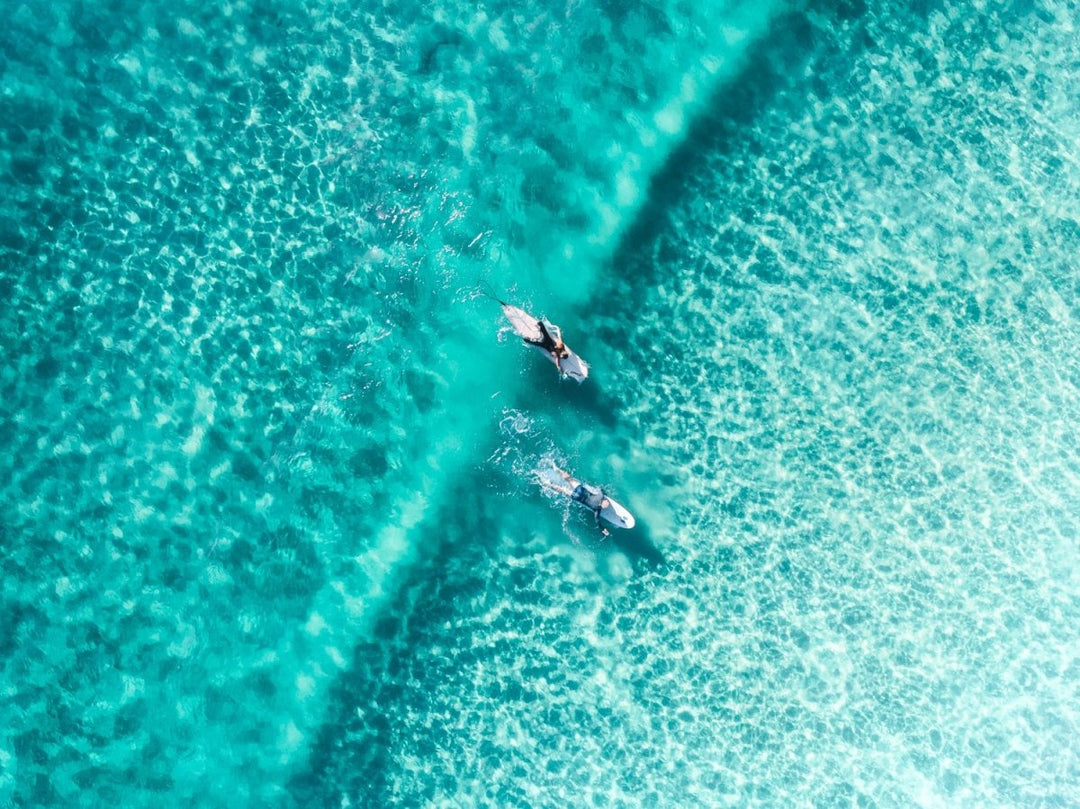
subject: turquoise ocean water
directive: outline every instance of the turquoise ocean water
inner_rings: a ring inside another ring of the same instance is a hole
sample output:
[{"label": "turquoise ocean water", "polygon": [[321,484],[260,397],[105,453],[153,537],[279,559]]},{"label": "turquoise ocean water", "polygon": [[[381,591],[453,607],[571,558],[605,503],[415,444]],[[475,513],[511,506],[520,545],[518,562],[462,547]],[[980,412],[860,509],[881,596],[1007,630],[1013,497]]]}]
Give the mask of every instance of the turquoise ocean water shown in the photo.
[{"label": "turquoise ocean water", "polygon": [[[15,2],[0,34],[0,382],[0,806],[1080,806],[1080,161],[1080,11],[1070,2],[784,3],[495,3]],[[480,282],[558,323],[593,371],[579,388],[507,335]],[[603,541],[583,515],[542,494],[531,473],[550,459],[614,492],[638,517],[638,528]]]}]

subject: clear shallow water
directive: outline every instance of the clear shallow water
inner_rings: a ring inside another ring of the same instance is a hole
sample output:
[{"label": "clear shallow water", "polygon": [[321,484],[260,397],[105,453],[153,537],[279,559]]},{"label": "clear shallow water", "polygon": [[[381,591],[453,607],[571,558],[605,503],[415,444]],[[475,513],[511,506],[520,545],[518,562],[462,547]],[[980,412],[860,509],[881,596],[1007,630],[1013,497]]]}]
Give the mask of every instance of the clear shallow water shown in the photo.
[{"label": "clear shallow water", "polygon": [[[540,291],[550,314],[586,297],[598,263],[640,202],[641,187],[717,80],[731,73],[749,38],[764,29],[768,10],[658,8],[638,15],[577,6],[322,5],[88,4],[19,4],[3,41],[3,335],[3,494],[5,570],[3,789],[22,804],[155,805],[162,799],[210,805],[286,798],[286,779],[303,765],[327,710],[329,692],[412,559],[430,552],[455,480],[485,456],[502,403],[519,383],[520,350],[496,339],[498,308],[468,291],[483,277],[527,303]],[[573,266],[576,283],[552,288],[549,280]]]},{"label": "clear shallow water", "polygon": [[[20,10],[4,40],[4,282],[3,469],[5,619],[3,788],[21,804],[268,800],[305,805],[454,804],[1070,805],[1077,803],[1077,665],[1077,196],[1074,10],[1063,4],[984,9],[945,5],[905,17],[885,8],[783,18],[752,46],[731,33],[765,28],[737,10],[626,15],[592,9],[288,8],[267,16],[238,3],[212,15],[192,7],[168,16],[133,4],[109,16],[80,6]],[[466,291],[481,276],[554,316],[594,369],[586,387],[561,386],[540,359],[496,338],[497,309]],[[618,547],[596,543],[585,521],[517,477],[546,455],[614,489],[643,525]],[[744,54],[751,59],[735,83],[710,100],[712,83]]]}]

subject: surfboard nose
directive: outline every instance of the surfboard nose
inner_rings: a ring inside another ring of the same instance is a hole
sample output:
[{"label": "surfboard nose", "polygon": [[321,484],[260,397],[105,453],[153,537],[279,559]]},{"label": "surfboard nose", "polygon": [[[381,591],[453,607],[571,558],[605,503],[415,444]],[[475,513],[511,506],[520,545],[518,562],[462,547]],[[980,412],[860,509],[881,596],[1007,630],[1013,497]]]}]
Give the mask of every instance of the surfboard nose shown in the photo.
[{"label": "surfboard nose", "polygon": [[634,527],[635,523],[635,518],[626,508],[611,500],[611,505],[600,512],[600,516],[612,525],[617,527],[629,529]]}]

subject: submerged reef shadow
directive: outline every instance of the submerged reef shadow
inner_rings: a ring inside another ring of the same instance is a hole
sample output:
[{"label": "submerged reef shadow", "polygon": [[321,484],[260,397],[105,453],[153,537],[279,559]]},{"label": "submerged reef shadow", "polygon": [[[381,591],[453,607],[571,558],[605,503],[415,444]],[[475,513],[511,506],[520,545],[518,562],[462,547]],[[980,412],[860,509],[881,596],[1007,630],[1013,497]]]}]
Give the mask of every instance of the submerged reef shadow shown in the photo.
[{"label": "submerged reef shadow", "polygon": [[[507,483],[492,486],[491,469],[478,469],[451,490],[445,504],[438,507],[413,537],[422,538],[432,554],[423,557],[409,571],[407,580],[383,607],[370,633],[353,648],[349,666],[331,687],[325,719],[310,747],[307,764],[287,781],[288,806],[336,805],[343,792],[358,806],[382,806],[394,803],[389,775],[394,771],[394,752],[402,743],[393,716],[400,715],[402,704],[419,715],[430,710],[430,696],[422,683],[440,674],[426,668],[432,658],[417,651],[430,649],[448,631],[463,605],[488,603],[496,591],[506,597],[528,603],[536,598],[528,569],[507,570],[493,583],[489,572],[506,567],[498,561],[507,549],[500,535],[498,514],[510,497],[522,494],[505,472]],[[590,552],[602,555],[617,551],[628,556],[636,578],[666,564],[647,527],[640,524],[630,531],[612,530],[611,538],[584,542]],[[439,743],[437,730],[427,739],[410,741],[436,755]],[[467,645],[446,666],[464,665],[470,652]]]},{"label": "submerged reef shadow", "polygon": [[394,804],[386,774],[392,772],[396,731],[382,706],[414,703],[417,711],[424,712],[426,697],[423,689],[408,684],[416,679],[414,645],[428,643],[454,616],[456,603],[482,597],[489,583],[479,573],[487,568],[483,561],[497,552],[497,534],[491,529],[490,500],[494,496],[477,476],[462,481],[450,491],[446,504],[436,508],[430,518],[412,534],[423,538],[432,555],[422,554],[395,595],[385,603],[368,636],[353,648],[349,667],[332,686],[324,721],[310,747],[307,766],[293,775],[286,787],[291,805],[299,807],[337,804],[344,789],[360,806],[384,806]]},{"label": "submerged reef shadow", "polygon": [[[700,171],[702,155],[724,153],[726,144],[741,138],[779,93],[803,82],[817,80],[805,77],[805,68],[812,58],[819,35],[815,24],[801,11],[793,10],[779,15],[770,27],[768,36],[749,51],[744,65],[735,78],[723,83],[689,126],[683,139],[651,178],[645,200],[618,243],[611,260],[620,272],[606,276],[614,283],[625,282],[622,295],[606,296],[606,300],[623,300],[626,311],[631,312],[642,305],[645,289],[664,281],[657,274],[659,262],[652,261],[654,249],[662,249],[662,237],[671,227],[669,212],[690,194],[694,178]],[[860,2],[844,3],[832,13],[838,18],[859,17],[865,10]],[[814,86],[815,93],[823,98],[832,95],[832,89],[822,83]]]},{"label": "submerged reef shadow", "polygon": [[633,529],[627,530],[612,529],[611,534],[611,540],[613,548],[621,552],[631,560],[636,572],[642,572],[642,568],[649,569],[656,569],[666,565],[666,559],[658,546],[652,538],[651,532],[645,524],[639,522]]}]

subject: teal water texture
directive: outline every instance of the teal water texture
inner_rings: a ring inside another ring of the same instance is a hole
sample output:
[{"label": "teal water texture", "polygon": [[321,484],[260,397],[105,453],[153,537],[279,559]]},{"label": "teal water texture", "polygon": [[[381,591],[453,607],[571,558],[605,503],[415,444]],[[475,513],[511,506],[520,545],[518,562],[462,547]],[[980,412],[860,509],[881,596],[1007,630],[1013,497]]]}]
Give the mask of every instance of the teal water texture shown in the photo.
[{"label": "teal water texture", "polygon": [[349,697],[330,694],[416,562],[442,547],[458,486],[497,445],[504,405],[538,368],[497,332],[498,308],[469,292],[479,278],[554,317],[588,301],[596,279],[646,198],[647,184],[719,85],[732,77],[773,14],[769,4],[657,5],[632,11],[587,4],[258,4],[17,3],[1,34],[0,306],[3,334],[0,471],[4,580],[0,799],[24,805],[238,805],[291,799],[327,713]]},{"label": "teal water texture", "polygon": [[[454,538],[402,592],[373,642],[361,645],[296,797],[338,805],[1068,807],[1080,804],[1080,553],[1080,435],[1080,275],[1080,168],[1075,157],[1080,107],[1070,88],[1080,64],[1074,5],[1050,2],[1006,4],[848,4],[778,19],[740,76],[701,113],[650,188],[649,198],[579,315],[591,328],[578,348],[594,362],[591,388],[520,393],[499,427],[503,437],[483,475],[463,482],[444,529]],[[517,476],[548,454],[613,489],[642,522],[637,539],[591,548],[586,519],[538,498]]]},{"label": "teal water texture", "polygon": [[[0,395],[3,610],[0,614],[0,801],[18,805],[1069,806],[1080,804],[1080,582],[1078,578],[1080,177],[1075,8],[1051,0],[1029,3],[836,4],[828,10],[662,3],[630,11],[616,5],[284,4],[19,3],[0,34],[0,311],[4,348]],[[498,307],[470,291],[479,278],[561,323],[594,372],[583,387],[559,384],[550,366],[498,333]],[[636,532],[600,543],[584,517],[538,491],[529,473],[548,457],[610,488],[639,516]]]}]

